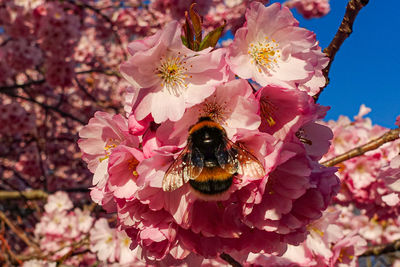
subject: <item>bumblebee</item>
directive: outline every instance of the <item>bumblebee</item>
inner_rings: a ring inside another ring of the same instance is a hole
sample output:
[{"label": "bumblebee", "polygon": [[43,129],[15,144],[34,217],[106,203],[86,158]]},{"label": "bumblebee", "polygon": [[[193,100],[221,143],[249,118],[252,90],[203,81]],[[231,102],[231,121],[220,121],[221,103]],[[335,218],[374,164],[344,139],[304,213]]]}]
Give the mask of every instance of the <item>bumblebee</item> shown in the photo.
[{"label": "bumblebee", "polygon": [[236,144],[229,140],[224,128],[209,117],[201,117],[196,124],[190,127],[187,145],[168,169],[165,174],[162,183],[163,191],[172,191],[179,188],[188,182],[194,191],[204,196],[212,196],[224,193],[229,189],[236,175],[244,175],[254,178],[262,178],[265,174],[264,168],[257,158],[249,152],[242,146]]}]

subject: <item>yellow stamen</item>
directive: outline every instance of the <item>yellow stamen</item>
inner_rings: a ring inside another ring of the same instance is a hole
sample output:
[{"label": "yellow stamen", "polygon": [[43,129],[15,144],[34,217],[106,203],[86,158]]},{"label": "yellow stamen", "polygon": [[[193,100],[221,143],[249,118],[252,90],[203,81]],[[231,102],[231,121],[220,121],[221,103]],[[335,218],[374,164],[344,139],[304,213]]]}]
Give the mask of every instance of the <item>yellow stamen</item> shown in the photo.
[{"label": "yellow stamen", "polygon": [[278,47],[278,43],[273,39],[270,40],[269,37],[265,37],[264,40],[252,43],[249,45],[248,54],[251,56],[252,60],[251,62],[256,65],[259,72],[261,72],[266,69],[273,69],[276,65],[278,61],[277,61],[281,56],[281,51]]},{"label": "yellow stamen", "polygon": [[267,122],[270,127],[274,126],[276,123],[275,119],[274,118],[277,111],[278,107],[271,102],[268,98],[269,97],[261,97],[260,102],[260,104],[261,118]]},{"label": "yellow stamen", "polygon": [[139,161],[135,158],[133,158],[128,161],[128,167],[131,172],[132,170],[132,174],[136,177],[138,176],[138,174],[136,170],[136,168],[139,163]]},{"label": "yellow stamen", "polygon": [[179,55],[175,57],[160,58],[160,64],[155,70],[155,74],[161,78],[160,86],[168,90],[168,92],[178,97],[187,87],[187,83],[186,78],[188,77],[186,65],[186,61]]},{"label": "yellow stamen", "polygon": [[202,106],[199,111],[201,115],[201,116],[205,116],[209,117],[214,121],[220,124],[225,124],[225,122],[228,116],[228,113],[232,111],[231,110],[227,108],[227,101],[225,101],[221,103],[217,102],[216,97],[217,96],[213,95],[212,99],[207,99]]}]

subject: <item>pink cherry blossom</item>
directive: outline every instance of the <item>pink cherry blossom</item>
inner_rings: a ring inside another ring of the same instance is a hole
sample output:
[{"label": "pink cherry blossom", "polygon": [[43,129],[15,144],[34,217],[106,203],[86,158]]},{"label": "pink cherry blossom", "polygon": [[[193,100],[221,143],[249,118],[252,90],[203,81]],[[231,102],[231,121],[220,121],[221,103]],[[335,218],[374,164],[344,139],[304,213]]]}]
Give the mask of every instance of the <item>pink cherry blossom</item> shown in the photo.
[{"label": "pink cherry blossom", "polygon": [[74,208],[74,213],[77,219],[77,226],[79,231],[83,233],[88,233],[91,228],[93,224],[94,219],[90,214],[89,210],[82,210],[78,208]]},{"label": "pink cherry blossom", "polygon": [[296,88],[297,86],[311,94],[319,91],[319,87],[324,85],[323,79],[312,88],[302,87],[300,86],[314,78],[314,73],[321,73],[321,70],[327,65],[328,60],[321,51],[315,38],[315,34],[305,29],[298,27],[298,23],[287,8],[281,8],[280,4],[276,3],[266,7],[257,2],[252,2],[246,14],[246,24],[236,32],[234,40],[228,51],[227,58],[227,62],[234,73],[242,78],[254,80],[262,86],[269,85],[275,85],[292,88]]},{"label": "pink cherry blossom", "polygon": [[384,180],[388,187],[395,192],[400,193],[400,154],[392,159],[388,165],[389,166],[384,166],[381,170],[380,175],[379,173],[379,178]]},{"label": "pink cherry blossom", "polygon": [[104,175],[107,173],[108,159],[113,149],[122,143],[134,146],[138,146],[138,138],[129,135],[127,120],[120,115],[115,115],[113,116],[107,113],[101,112],[96,112],[94,117],[89,122],[89,124],[80,130],[79,134],[81,138],[78,144],[83,153],[83,158],[88,164],[89,170],[94,173],[93,184],[95,185],[99,184],[100,188],[105,182]]},{"label": "pink cherry blossom", "polygon": [[153,120],[153,119],[150,115],[140,121],[137,121],[133,113],[128,117],[128,121],[129,133],[133,135],[143,135],[150,125],[150,124]]},{"label": "pink cherry blossom", "polygon": [[94,225],[94,226],[90,232],[90,242],[91,240],[90,248],[91,252],[96,253],[99,260],[105,263],[117,263],[120,265],[127,265],[131,266],[134,262],[138,263],[137,257],[139,256],[137,249],[132,251],[131,246],[131,240],[128,236],[124,231],[119,231],[114,228],[110,228],[106,219],[101,217]]},{"label": "pink cherry blossom", "polygon": [[140,161],[142,161],[144,158],[143,152],[135,148],[130,147],[122,145],[120,145],[112,151],[109,159],[108,168],[109,177],[108,182],[108,188],[116,197],[121,198],[128,198],[132,197],[137,189],[136,180],[138,176],[136,169]]},{"label": "pink cherry blossom", "polygon": [[366,249],[367,242],[359,236],[354,231],[338,242],[332,247],[332,251],[334,254],[330,262],[330,266],[341,265],[353,266],[357,266],[357,256],[361,255]]},{"label": "pink cherry blossom", "polygon": [[117,244],[115,236],[115,229],[110,228],[106,219],[105,218],[101,218],[97,220],[90,232],[91,240],[90,250],[95,253],[97,253],[99,260],[104,261],[115,262],[116,258],[116,250]]},{"label": "pink cherry blossom", "polygon": [[60,212],[63,211],[71,209],[73,206],[73,204],[66,193],[61,191],[58,191],[58,192],[48,197],[48,201],[46,205],[45,206],[45,210],[48,214],[49,213],[56,211]]},{"label": "pink cherry blossom", "polygon": [[260,115],[262,119],[260,130],[268,133],[281,140],[289,139],[293,138],[294,134],[305,124],[313,121],[324,116],[328,108],[315,104],[313,99],[304,92],[275,86],[266,86],[258,90],[256,96],[259,101],[260,109]]},{"label": "pink cherry blossom", "polygon": [[187,48],[182,44],[181,37],[181,26],[175,21],[170,23],[161,31],[146,39],[133,42],[127,47],[132,57],[127,61],[121,65],[120,69],[124,77],[135,87],[144,88],[145,94],[136,108],[134,112],[136,120],[143,120],[150,112],[157,124],[168,119],[173,121],[177,121],[182,117],[186,107],[189,107],[199,103],[214,92],[214,87],[227,79],[226,68],[226,64],[223,58],[225,51],[224,49],[218,49],[212,52],[208,49],[198,52],[193,51]]}]

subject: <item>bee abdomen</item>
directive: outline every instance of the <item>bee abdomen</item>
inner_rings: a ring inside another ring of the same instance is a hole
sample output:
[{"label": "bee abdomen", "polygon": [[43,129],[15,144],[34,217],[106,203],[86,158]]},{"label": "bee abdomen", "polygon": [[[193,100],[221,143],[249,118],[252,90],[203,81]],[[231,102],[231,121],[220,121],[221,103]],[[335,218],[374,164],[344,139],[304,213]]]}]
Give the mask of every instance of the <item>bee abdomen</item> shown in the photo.
[{"label": "bee abdomen", "polygon": [[206,180],[199,181],[193,180],[189,180],[190,185],[197,191],[204,194],[208,195],[212,195],[221,193],[229,189],[229,188],[232,184],[233,179],[233,175],[230,175],[230,176],[223,179],[215,179],[211,178]]}]

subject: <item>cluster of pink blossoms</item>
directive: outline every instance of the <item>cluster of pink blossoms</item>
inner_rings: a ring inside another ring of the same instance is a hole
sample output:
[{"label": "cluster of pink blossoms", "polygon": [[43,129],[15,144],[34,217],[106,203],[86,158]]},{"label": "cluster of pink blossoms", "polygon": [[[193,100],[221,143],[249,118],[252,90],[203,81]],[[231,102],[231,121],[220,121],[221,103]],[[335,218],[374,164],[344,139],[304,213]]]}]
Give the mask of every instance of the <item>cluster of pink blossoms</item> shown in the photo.
[{"label": "cluster of pink blossoms", "polygon": [[45,57],[46,79],[49,84],[53,86],[68,86],[72,84],[72,81],[75,75],[74,69],[75,65],[73,58],[74,48],[79,40],[80,36],[80,24],[79,17],[72,13],[64,10],[59,4],[48,3],[36,9],[35,15],[40,46],[46,53]]},{"label": "cluster of pink blossoms", "polygon": [[[245,260],[250,253],[267,253],[281,256],[289,245],[298,245],[306,239],[309,232],[306,226],[320,218],[338,189],[339,181],[335,174],[337,168],[327,168],[317,163],[329,148],[332,133],[329,128],[315,122],[325,116],[327,108],[314,103],[312,97],[324,84],[321,70],[326,66],[328,60],[321,51],[313,33],[300,27],[288,9],[275,3],[267,7],[254,1],[246,12],[246,22],[239,28],[231,45],[226,48],[207,48],[197,52],[189,49],[181,42],[182,26],[176,21],[171,22],[153,36],[129,44],[128,49],[131,56],[120,68],[123,76],[133,85],[127,89],[125,105],[126,116],[98,112],[80,132],[79,146],[93,176],[92,199],[110,212],[117,212],[119,228],[125,231],[132,240],[131,248],[140,247],[140,257],[149,262],[162,260],[167,264],[178,264],[183,260],[187,262],[196,258],[214,258],[225,252]],[[228,191],[209,200],[194,192],[188,183],[171,192],[164,191],[162,187],[163,177],[187,143],[188,129],[202,117],[209,117],[224,128],[229,139],[250,151],[261,162],[266,174],[262,178],[236,174]]]},{"label": "cluster of pink blossoms", "polygon": [[[64,257],[69,254],[75,253],[78,256],[69,257],[65,264],[75,266],[91,266],[98,260],[104,263],[111,263],[133,266],[137,266],[141,264],[137,259],[136,253],[130,249],[131,240],[124,231],[118,231],[114,228],[110,228],[106,218],[101,218],[96,221],[90,214],[88,209],[81,210],[79,207],[72,210],[74,204],[65,192],[59,191],[49,196],[45,207],[45,212],[38,223],[36,224],[34,233],[40,247],[41,252],[45,257],[46,261],[40,261],[34,260],[25,262],[23,266],[51,266]],[[33,252],[29,250],[25,253],[30,254]]]},{"label": "cluster of pink blossoms", "polygon": [[358,266],[357,261],[357,256],[361,255],[366,249],[367,242],[357,233],[361,226],[356,224],[343,222],[342,218],[360,219],[351,212],[345,216],[341,212],[342,209],[338,209],[331,205],[324,213],[322,217],[306,226],[310,233],[305,241],[298,246],[289,246],[287,251],[280,257],[264,254],[250,254],[247,264],[254,264],[257,266]]},{"label": "cluster of pink blossoms", "polygon": [[329,0],[289,0],[284,3],[284,5],[290,8],[296,8],[297,12],[299,12],[304,17],[308,19],[313,18],[317,18],[322,17],[329,13],[330,9],[330,7]]},{"label": "cluster of pink blossoms", "polygon": [[0,102],[0,123],[2,126],[0,130],[0,134],[10,136],[20,136],[27,133],[32,132],[35,126],[35,118],[36,120],[35,114],[28,111],[19,103],[17,102],[6,103]]},{"label": "cluster of pink blossoms", "polygon": [[[339,164],[339,170],[338,175],[342,183],[340,191],[336,199],[339,203],[346,204],[351,202],[355,204],[357,208],[365,210],[369,217],[378,216],[379,219],[385,219],[391,217],[398,217],[400,210],[400,202],[399,193],[400,189],[395,183],[400,176],[399,163],[400,141],[397,140],[381,146],[377,149],[368,152],[361,156],[356,157]],[[389,130],[388,129],[377,125],[372,125],[371,119],[362,117],[369,113],[370,109],[362,105],[358,114],[352,122],[348,117],[343,116],[339,117],[338,121],[330,121],[326,124],[333,130],[334,136],[330,149],[323,159],[329,159],[334,157],[361,145],[365,144],[371,140],[379,137]]]},{"label": "cluster of pink blossoms", "polygon": [[[60,191],[49,196],[46,205],[44,206],[45,212],[41,218],[39,223],[36,224],[34,232],[41,251],[45,255],[47,261],[55,261],[60,259],[69,253],[76,252],[74,245],[82,243],[78,250],[83,251],[88,248],[84,245],[84,240],[89,238],[89,231],[93,225],[94,219],[90,214],[90,210],[82,210],[78,208],[71,210],[73,208],[73,204],[67,193]],[[96,257],[87,253],[78,253],[79,256],[69,258],[66,264],[70,264],[75,265],[81,263],[89,264],[95,261]],[[28,261],[24,266],[30,266]],[[32,253],[32,251],[27,251],[27,253]],[[38,265],[41,266],[48,266],[46,265]]]}]

